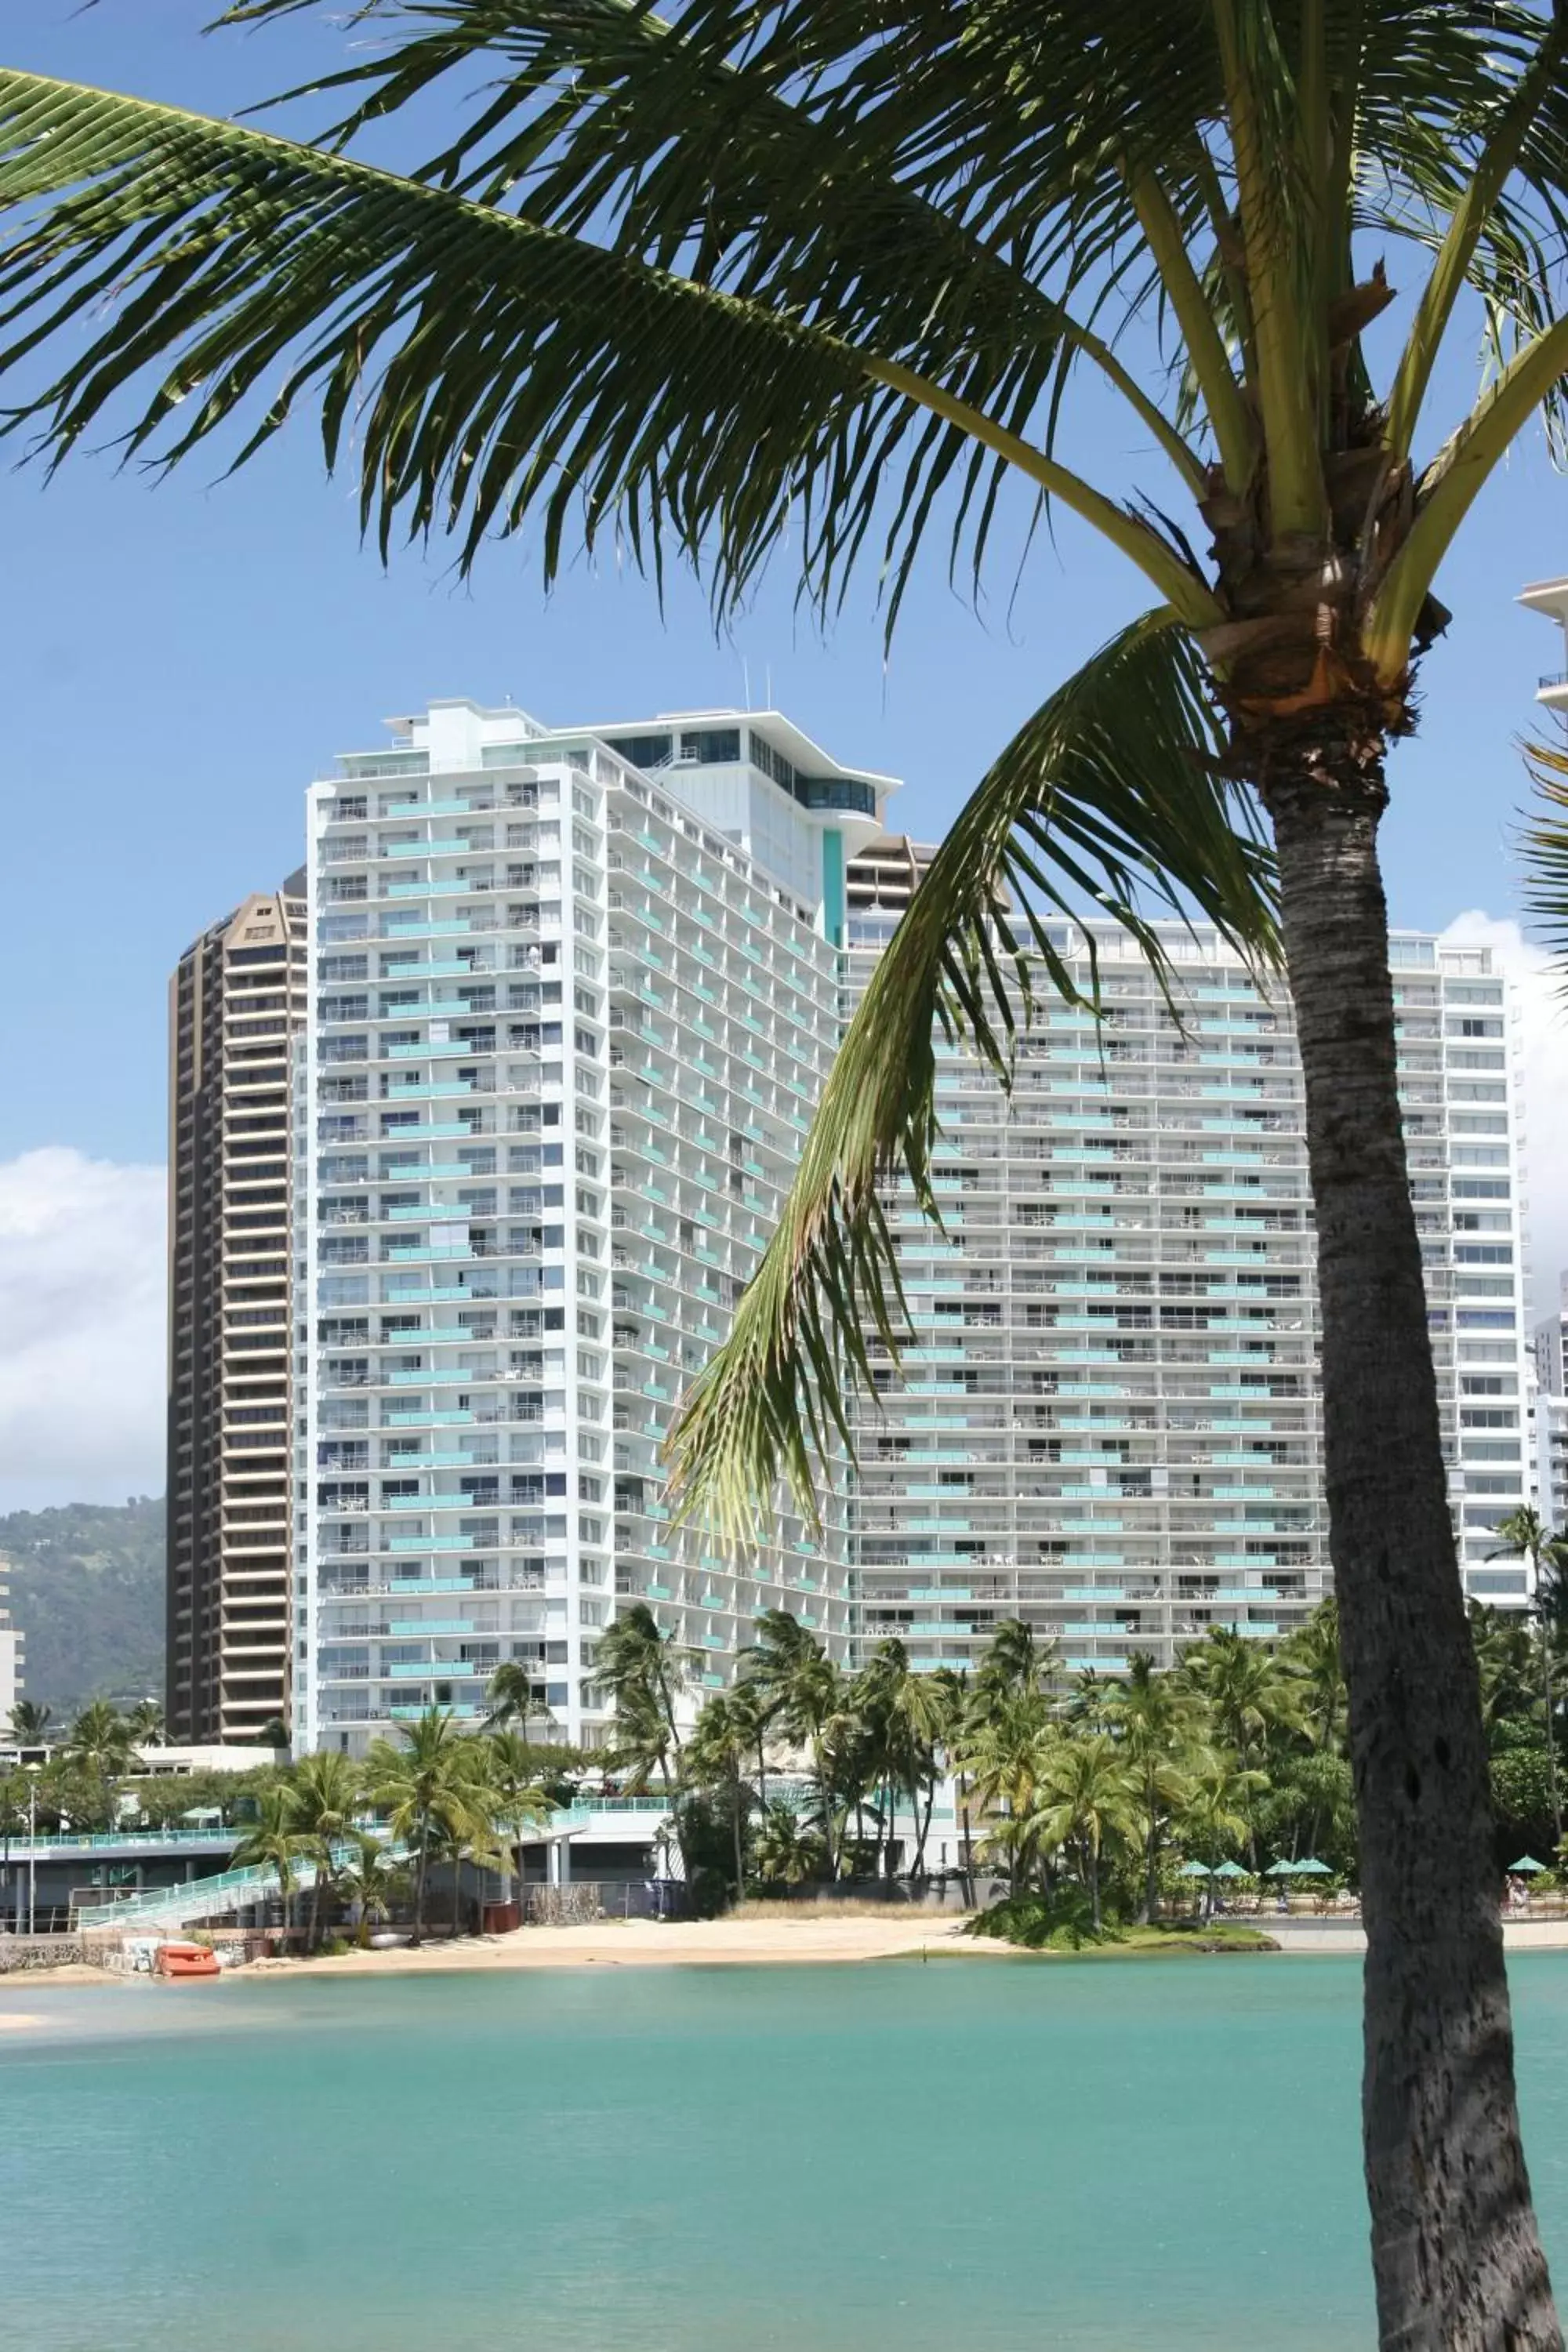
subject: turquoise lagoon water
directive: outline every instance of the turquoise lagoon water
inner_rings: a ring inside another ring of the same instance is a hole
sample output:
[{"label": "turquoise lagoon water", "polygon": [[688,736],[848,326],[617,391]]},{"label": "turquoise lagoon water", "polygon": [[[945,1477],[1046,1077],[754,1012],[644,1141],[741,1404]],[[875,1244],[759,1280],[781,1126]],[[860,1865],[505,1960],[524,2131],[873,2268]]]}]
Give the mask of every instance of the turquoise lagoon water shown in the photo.
[{"label": "turquoise lagoon water", "polygon": [[[1344,2347],[1372,2341],[1357,2141],[1358,1968],[1352,1961],[1187,1959],[1121,1963],[993,1963],[562,1973],[69,1989],[6,1984],[0,2003],[45,2022],[0,2036],[0,2293],[9,2332],[33,2352],[151,2352],[199,2344],[243,2352],[453,2352],[529,2345],[570,2352],[1196,2352],[1196,2347]],[[1568,1960],[1537,1956],[1514,1966],[1526,2124],[1539,2200],[1560,2273],[1568,2273]]]}]

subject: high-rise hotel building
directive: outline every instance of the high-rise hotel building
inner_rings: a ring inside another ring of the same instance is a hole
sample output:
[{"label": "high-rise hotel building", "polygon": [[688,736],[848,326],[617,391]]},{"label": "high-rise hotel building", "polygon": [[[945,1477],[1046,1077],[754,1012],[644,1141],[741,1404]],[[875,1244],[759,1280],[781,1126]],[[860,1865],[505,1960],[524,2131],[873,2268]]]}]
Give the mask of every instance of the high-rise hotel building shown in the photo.
[{"label": "high-rise hotel building", "polygon": [[879,834],[890,780],[842,769],[777,714],[720,712],[552,732],[521,713],[455,702],[395,725],[389,749],[346,758],[310,795],[310,1023],[301,1066],[295,1244],[301,1328],[294,1725],[297,1744],[350,1749],[435,1703],[474,1717],[498,1663],[525,1663],[562,1733],[592,1741],[606,1715],[591,1681],[596,1641],[619,1603],[644,1598],[721,1685],[760,1609],[791,1607],[843,1657],[853,1641],[847,1505],[836,1496],[820,1547],[787,1512],[754,1557],[724,1559],[699,1531],[670,1527],[658,1454],[680,1391],[714,1347],[772,1230],[835,1045],[846,862]]},{"label": "high-rise hotel building", "polygon": [[[1106,1025],[1042,995],[1010,1099],[960,1050],[941,1058],[940,1236],[900,1197],[911,1344],[863,1421],[859,1477],[837,1476],[820,1545],[786,1512],[757,1555],[733,1559],[668,1518],[658,1455],[679,1393],[717,1344],[772,1229],[838,1034],[931,854],[882,831],[891,780],[841,767],[775,713],[709,712],[563,730],[460,701],[395,724],[387,749],[346,757],[310,794],[310,1018],[296,1069],[294,1739],[351,1749],[435,1703],[475,1717],[498,1663],[525,1663],[562,1735],[592,1742],[606,1717],[592,1680],[596,1642],[620,1602],[643,1598],[721,1686],[763,1607],[791,1608],[846,1659],[895,1631],[922,1665],[970,1663],[1000,1616],[1022,1613],[1076,1665],[1113,1673],[1136,1647],[1167,1659],[1214,1623],[1265,1639],[1294,1624],[1327,1587],[1316,1304],[1300,1072],[1289,1007],[1205,930],[1169,934],[1184,1000],[1179,1022],[1124,938],[1096,923]],[[1485,1599],[1522,1599],[1515,1567],[1488,1561],[1496,1521],[1526,1493],[1516,1158],[1504,983],[1483,950],[1400,933],[1393,946],[1405,1118],[1466,1585]],[[1087,984],[1087,938],[1060,927]]]},{"label": "high-rise hotel building", "polygon": [[[1322,1594],[1331,1577],[1323,1476],[1317,1306],[1300,1076],[1290,1003],[1279,983],[1268,992],[1211,931],[1169,927],[1165,945],[1180,982],[1180,1020],[1167,1008],[1146,961],[1114,927],[1094,923],[1106,1021],[1042,995],[1023,1041],[1011,1102],[972,1055],[941,1052],[936,1187],[946,1234],[932,1233],[906,1189],[897,1200],[911,1334],[900,1373],[883,1368],[882,1413],[863,1416],[854,1538],[859,1624],[867,1643],[896,1633],[922,1664],[970,1664],[999,1617],[1019,1614],[1058,1643],[1068,1666],[1115,1674],[1137,1648],[1167,1662],[1214,1624],[1262,1639],[1287,1633]],[[1391,943],[1407,1148],[1424,1257],[1453,1502],[1468,1592],[1503,1604],[1524,1597],[1518,1564],[1489,1563],[1496,1522],[1527,1494],[1515,1136],[1507,1064],[1505,983],[1484,950],[1401,933]],[[885,842],[848,868],[844,1010],[848,1014],[931,852]],[[1089,994],[1088,931],[1061,924],[1057,938]]]},{"label": "high-rise hotel building", "polygon": [[208,929],[183,954],[170,986],[169,1329],[167,1444],[167,1724],[176,1742],[247,1741],[287,1715],[290,1530],[289,1129],[291,1040],[304,1024],[308,986],[303,873],[273,893],[255,895]]}]

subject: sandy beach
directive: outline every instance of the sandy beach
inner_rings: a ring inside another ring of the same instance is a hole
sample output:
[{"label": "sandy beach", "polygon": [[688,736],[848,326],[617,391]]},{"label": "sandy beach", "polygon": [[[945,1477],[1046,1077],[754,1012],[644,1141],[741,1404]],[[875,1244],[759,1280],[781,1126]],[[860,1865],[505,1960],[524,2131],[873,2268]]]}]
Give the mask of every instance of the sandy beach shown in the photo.
[{"label": "sandy beach", "polygon": [[[269,1958],[253,1962],[229,1980],[248,1980],[261,1975],[368,1976],[597,1967],[755,1966],[853,1964],[900,1958],[1050,1959],[1059,1955],[1026,1953],[994,1940],[965,1937],[962,1916],[895,1911],[890,1914],[742,1916],[702,1921],[603,1920],[577,1925],[526,1928],[498,1936],[429,1942],[418,1949],[355,1950],[310,1959]],[[1257,1921],[1287,1954],[1358,1956],[1365,1951],[1365,1936],[1356,1922],[1294,1918]],[[0,1979],[0,2028],[22,2028],[37,2021],[8,2000],[25,2000],[27,1988],[58,1983],[124,1985],[128,1979],[74,1963]],[[1568,1919],[1510,1921],[1504,1926],[1508,1951],[1568,1951]]]},{"label": "sandy beach", "polygon": [[970,1954],[1002,1948],[960,1936],[961,1917],[897,1910],[888,1916],[730,1917],[701,1921],[607,1920],[550,1927],[525,1927],[507,1935],[379,1951],[355,1951],[310,1960],[271,1959],[251,1963],[245,1975],[310,1969],[312,1974],[380,1974],[588,1966],[757,1965],[874,1961],[906,1956]]}]

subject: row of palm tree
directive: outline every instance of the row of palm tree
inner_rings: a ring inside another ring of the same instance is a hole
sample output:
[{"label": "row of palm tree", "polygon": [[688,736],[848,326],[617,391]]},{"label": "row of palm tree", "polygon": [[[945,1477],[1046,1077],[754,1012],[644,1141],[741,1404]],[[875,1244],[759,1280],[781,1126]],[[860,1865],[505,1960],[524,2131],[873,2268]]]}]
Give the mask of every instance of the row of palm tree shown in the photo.
[{"label": "row of palm tree", "polygon": [[[926,1877],[930,1831],[938,1787],[951,1781],[961,1820],[960,1852],[972,1898],[974,1862],[1003,1870],[1011,1893],[1050,1886],[1065,1869],[1083,1885],[1099,1928],[1107,1855],[1139,1918],[1153,1916],[1165,1865],[1179,1847],[1215,1863],[1236,1851],[1256,1870],[1267,1852],[1298,1858],[1325,1842],[1346,1867],[1354,1862],[1354,1837],[1335,1606],[1327,1601],[1285,1643],[1259,1643],[1217,1628],[1169,1673],[1135,1655],[1123,1680],[1066,1675],[1058,1653],[1019,1619],[1001,1622],[974,1670],[918,1670],[900,1639],[884,1640],[857,1672],[832,1660],[811,1630],[786,1611],[764,1612],[731,1688],[710,1694],[682,1737],[678,1699],[696,1664],[638,1603],[617,1621],[601,1646],[596,1670],[616,1707],[610,1761],[631,1789],[665,1788],[677,1809],[699,1797],[726,1826],[731,1886],[892,1871],[898,1818],[912,1822],[905,1864],[913,1881]],[[770,1780],[787,1770],[806,1782],[804,1806],[770,1800]]]},{"label": "row of palm tree", "polygon": [[363,1936],[372,1917],[384,1916],[395,1887],[405,1874],[411,1888],[414,1943],[423,1941],[431,1867],[443,1863],[451,1873],[453,1933],[460,1927],[463,1864],[514,1874],[521,1896],[525,1835],[547,1820],[554,1801],[537,1777],[538,1756],[517,1729],[500,1727],[475,1736],[462,1732],[450,1712],[433,1707],[399,1730],[398,1738],[374,1740],[362,1762],[332,1749],[309,1753],[266,1788],[232,1856],[234,1866],[265,1865],[276,1872],[289,1931],[300,1863],[310,1865],[312,1881],[306,1942],[318,1947],[331,1906],[346,1901],[357,1908]]},{"label": "row of palm tree", "polygon": [[54,1711],[47,1703],[22,1698],[12,1705],[7,1721],[11,1738],[19,1747],[52,1745],[74,1761],[111,1775],[125,1771],[141,1750],[162,1744],[165,1727],[163,1705],[149,1696],[122,1711],[108,1700],[95,1699],[82,1706],[60,1737],[53,1735]]}]

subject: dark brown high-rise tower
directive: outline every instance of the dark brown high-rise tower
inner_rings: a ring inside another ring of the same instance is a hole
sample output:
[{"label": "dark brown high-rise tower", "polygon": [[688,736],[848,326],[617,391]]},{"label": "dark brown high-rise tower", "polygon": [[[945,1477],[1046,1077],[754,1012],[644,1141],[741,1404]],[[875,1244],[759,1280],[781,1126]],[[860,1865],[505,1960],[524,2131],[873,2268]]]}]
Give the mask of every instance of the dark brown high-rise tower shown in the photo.
[{"label": "dark brown high-rise tower", "polygon": [[167,1719],[173,1740],[216,1743],[250,1739],[288,1713],[290,1528],[290,1043],[305,1018],[308,978],[303,872],[273,895],[256,895],[202,935],[184,954],[171,984],[167,1613]]}]

